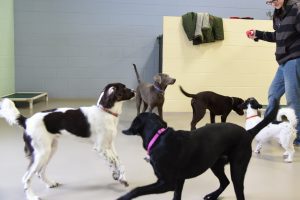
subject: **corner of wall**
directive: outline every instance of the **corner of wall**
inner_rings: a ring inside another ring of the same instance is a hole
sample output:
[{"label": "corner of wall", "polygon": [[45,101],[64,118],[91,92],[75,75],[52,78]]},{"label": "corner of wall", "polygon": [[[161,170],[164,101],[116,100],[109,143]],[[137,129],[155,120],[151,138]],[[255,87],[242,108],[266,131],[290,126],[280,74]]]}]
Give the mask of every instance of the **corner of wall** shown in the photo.
[{"label": "corner of wall", "polygon": [[1,43],[0,53],[0,96],[3,96],[15,92],[15,70],[14,47],[14,4],[13,0],[2,0],[0,3],[0,45]]}]

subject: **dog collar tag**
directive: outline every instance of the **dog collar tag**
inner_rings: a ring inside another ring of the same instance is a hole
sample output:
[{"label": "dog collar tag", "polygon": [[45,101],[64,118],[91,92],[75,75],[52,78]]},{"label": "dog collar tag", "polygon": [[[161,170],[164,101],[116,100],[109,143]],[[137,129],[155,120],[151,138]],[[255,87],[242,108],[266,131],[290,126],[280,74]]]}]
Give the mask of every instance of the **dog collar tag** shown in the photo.
[{"label": "dog collar tag", "polygon": [[154,136],[149,143],[147,147],[147,151],[148,155],[149,155],[151,148],[159,137],[161,135],[165,132],[166,128],[161,128],[161,130],[160,128]]}]

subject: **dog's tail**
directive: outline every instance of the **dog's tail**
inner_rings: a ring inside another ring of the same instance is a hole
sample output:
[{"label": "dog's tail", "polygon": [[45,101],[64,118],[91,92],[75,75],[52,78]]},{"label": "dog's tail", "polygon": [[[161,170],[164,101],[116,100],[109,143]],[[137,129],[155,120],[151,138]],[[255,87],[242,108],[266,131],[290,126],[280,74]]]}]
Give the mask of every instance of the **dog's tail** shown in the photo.
[{"label": "dog's tail", "polygon": [[[10,125],[18,125],[25,129],[26,129],[26,122],[27,118],[20,114],[19,110],[16,107],[13,101],[9,100],[11,99],[4,98],[0,103],[0,118],[4,118]],[[24,151],[27,157],[31,160],[30,163],[34,162],[33,161],[33,157],[32,157],[34,149],[33,148],[31,144],[31,137],[29,136],[24,132],[23,135],[23,139],[25,144]]]},{"label": "dog's tail", "polygon": [[274,104],[273,104],[274,106],[269,114],[265,116],[263,120],[254,127],[253,128],[248,130],[247,132],[251,134],[253,139],[264,127],[265,127],[274,120],[275,120],[279,109],[279,101],[275,100],[274,99]]},{"label": "dog's tail", "polygon": [[294,109],[290,108],[286,107],[288,108],[283,108],[279,109],[277,116],[277,121],[282,121],[282,120],[284,117],[285,116],[291,125],[291,126],[295,128],[297,124],[297,119]]},{"label": "dog's tail", "polygon": [[136,75],[138,82],[139,83],[141,83],[141,80],[139,74],[137,70],[137,68],[135,64],[133,64]]},{"label": "dog's tail", "polygon": [[186,96],[191,98],[195,98],[197,96],[195,94],[191,94],[185,91],[182,87],[183,86],[179,86],[181,92]]},{"label": "dog's tail", "polygon": [[26,126],[26,120],[27,118],[20,114],[19,110],[16,108],[14,102],[7,98],[4,98],[0,103],[0,117],[5,119],[10,125],[18,125],[24,128],[25,130]]}]

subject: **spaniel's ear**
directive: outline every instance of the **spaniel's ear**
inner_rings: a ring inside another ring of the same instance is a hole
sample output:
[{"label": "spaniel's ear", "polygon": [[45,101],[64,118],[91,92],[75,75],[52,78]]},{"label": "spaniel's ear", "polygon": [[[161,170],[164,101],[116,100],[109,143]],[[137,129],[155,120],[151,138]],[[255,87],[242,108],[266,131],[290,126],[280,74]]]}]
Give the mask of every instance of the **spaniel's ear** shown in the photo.
[{"label": "spaniel's ear", "polygon": [[99,97],[97,102],[97,106],[99,106],[102,98],[104,94],[104,92],[102,91]]},{"label": "spaniel's ear", "polygon": [[114,86],[112,86],[108,89],[107,93],[109,97],[110,96],[115,93],[116,89]]}]

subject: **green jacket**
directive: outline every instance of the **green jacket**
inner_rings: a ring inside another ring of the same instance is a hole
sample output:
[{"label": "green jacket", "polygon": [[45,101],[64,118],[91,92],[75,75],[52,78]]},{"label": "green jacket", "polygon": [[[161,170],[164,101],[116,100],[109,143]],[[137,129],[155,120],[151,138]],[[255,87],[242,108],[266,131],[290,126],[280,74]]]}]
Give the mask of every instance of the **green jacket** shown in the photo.
[{"label": "green jacket", "polygon": [[209,20],[211,28],[202,30],[203,34],[203,38],[197,37],[195,39],[195,34],[197,19],[197,13],[191,12],[189,12],[184,15],[182,15],[182,24],[184,29],[187,36],[190,41],[192,40],[194,45],[195,45],[203,43],[215,42],[217,40],[224,40],[224,35],[223,22],[222,18],[217,17],[212,15],[209,15]]}]

